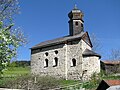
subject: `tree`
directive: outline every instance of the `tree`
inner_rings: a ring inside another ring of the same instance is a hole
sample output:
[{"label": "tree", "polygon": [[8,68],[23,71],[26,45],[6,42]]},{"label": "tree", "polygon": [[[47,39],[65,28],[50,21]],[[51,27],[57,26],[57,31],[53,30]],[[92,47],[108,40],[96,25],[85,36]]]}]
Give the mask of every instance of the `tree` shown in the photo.
[{"label": "tree", "polygon": [[91,40],[92,44],[93,45],[92,50],[96,52],[100,52],[101,46],[100,40],[98,39],[94,33],[90,35]]},{"label": "tree", "polygon": [[18,1],[16,0],[0,0],[0,76],[2,72],[6,67],[8,63],[16,54],[16,52],[17,48],[25,43],[26,43],[26,39],[21,31],[18,29],[13,28],[14,24],[13,23],[13,17],[18,11]]},{"label": "tree", "polygon": [[4,21],[4,23],[7,22],[8,23],[9,21],[10,23],[13,18],[13,16],[19,12],[19,8],[18,4],[19,6],[18,0],[0,0],[0,21]]},{"label": "tree", "polygon": [[120,49],[112,49],[110,55],[110,60],[116,61],[120,60]]},{"label": "tree", "polygon": [[113,67],[113,71],[111,72],[118,73],[120,72],[120,49],[112,49],[110,54],[109,57],[110,55],[109,59],[113,62],[114,65],[111,67]]}]

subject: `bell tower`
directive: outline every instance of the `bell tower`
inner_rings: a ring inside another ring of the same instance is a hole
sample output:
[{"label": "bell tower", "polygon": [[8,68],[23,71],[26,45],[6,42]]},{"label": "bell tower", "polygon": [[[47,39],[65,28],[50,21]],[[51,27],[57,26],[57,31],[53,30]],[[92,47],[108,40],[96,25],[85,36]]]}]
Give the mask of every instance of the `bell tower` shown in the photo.
[{"label": "bell tower", "polygon": [[70,19],[68,23],[69,23],[69,33],[71,36],[79,34],[85,30],[82,29],[84,29],[83,25],[84,23],[83,18],[83,14],[76,6],[76,4],[74,8],[68,15],[68,16]]}]

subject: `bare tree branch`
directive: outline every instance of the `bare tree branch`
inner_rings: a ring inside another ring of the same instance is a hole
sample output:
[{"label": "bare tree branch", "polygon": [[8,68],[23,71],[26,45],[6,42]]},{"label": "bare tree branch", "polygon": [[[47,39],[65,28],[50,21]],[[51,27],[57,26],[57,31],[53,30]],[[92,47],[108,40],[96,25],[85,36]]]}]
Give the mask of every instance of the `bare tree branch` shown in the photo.
[{"label": "bare tree branch", "polygon": [[96,52],[99,52],[102,47],[100,41],[96,36],[94,33],[90,35],[91,40],[93,45],[92,50]]},{"label": "bare tree branch", "polygon": [[110,58],[109,56],[110,60],[116,61],[115,60],[117,61],[120,60],[120,49],[112,49],[110,54]]}]

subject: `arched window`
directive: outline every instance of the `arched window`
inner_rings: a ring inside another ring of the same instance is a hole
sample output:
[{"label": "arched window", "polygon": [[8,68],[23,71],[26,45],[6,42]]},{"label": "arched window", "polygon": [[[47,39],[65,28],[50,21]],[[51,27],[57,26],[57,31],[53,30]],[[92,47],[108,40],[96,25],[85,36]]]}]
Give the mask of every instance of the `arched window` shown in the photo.
[{"label": "arched window", "polygon": [[44,67],[48,67],[48,59],[45,59],[44,66]]},{"label": "arched window", "polygon": [[55,54],[58,54],[58,52],[59,51],[55,50]]},{"label": "arched window", "polygon": [[78,26],[78,22],[75,22],[75,25]]},{"label": "arched window", "polygon": [[81,27],[83,27],[83,24],[81,22]]},{"label": "arched window", "polygon": [[59,58],[55,57],[53,63],[53,67],[59,66],[58,65],[58,59]]},{"label": "arched window", "polygon": [[45,55],[48,56],[48,52],[46,52]]},{"label": "arched window", "polygon": [[72,66],[76,66],[76,59],[73,58],[72,61]]}]

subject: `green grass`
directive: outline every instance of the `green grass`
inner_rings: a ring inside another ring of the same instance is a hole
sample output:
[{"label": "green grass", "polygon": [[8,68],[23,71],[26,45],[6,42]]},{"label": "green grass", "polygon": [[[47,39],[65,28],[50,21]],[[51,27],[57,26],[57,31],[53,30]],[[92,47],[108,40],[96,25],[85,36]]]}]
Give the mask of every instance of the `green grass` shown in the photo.
[{"label": "green grass", "polygon": [[[83,87],[87,89],[88,89],[92,90],[91,89],[95,90],[98,86],[102,79],[103,80],[120,80],[120,76],[108,75],[107,76],[101,77],[99,75],[99,80],[95,79],[94,81],[94,79],[88,82],[83,83]],[[98,77],[97,76],[97,78],[98,78]]]},{"label": "green grass", "polygon": [[14,77],[23,75],[31,73],[30,72],[30,68],[28,67],[8,67],[3,73],[3,77]]},{"label": "green grass", "polygon": [[28,67],[8,67],[3,73],[2,77],[0,79],[0,87],[4,86],[4,84],[10,81],[14,80],[18,77],[24,75],[30,74],[30,68]]},{"label": "green grass", "polygon": [[[0,87],[4,87],[6,83],[10,82],[8,81],[13,81],[14,83],[14,81],[18,80],[18,82],[20,79],[19,80],[18,79],[18,77],[19,77],[23,78],[24,76],[27,77],[27,75],[30,75],[30,67],[8,67],[3,73],[2,79],[1,77],[0,80]],[[43,78],[39,78],[40,80],[39,79],[40,83],[39,81],[40,84],[42,79],[42,84],[44,80],[46,81],[44,83],[48,84],[47,81],[53,83],[53,84],[57,82],[58,84],[59,82],[59,86],[64,87],[73,85],[78,84],[81,82],[78,80],[65,80],[61,79],[57,80],[57,81],[53,79],[51,81],[51,77],[50,80],[45,80],[45,78],[43,81]],[[99,78],[97,77],[95,78],[95,76],[92,81],[91,81],[78,85],[78,87],[81,87],[82,84],[82,88],[83,87],[89,89],[97,89],[95,88],[99,85],[97,84],[99,83],[95,84],[96,83],[96,79],[95,81],[94,79]],[[120,76],[103,76],[105,77],[101,77],[100,81],[103,79],[119,79],[120,81]]]},{"label": "green grass", "polygon": [[120,80],[120,76],[114,76],[113,75],[109,76],[103,77],[103,79],[108,80]]},{"label": "green grass", "polygon": [[72,85],[77,84],[81,82],[77,80],[60,80],[60,84],[63,86],[64,86]]},{"label": "green grass", "polygon": [[[2,87],[4,87],[6,83],[10,81],[14,81],[18,79],[19,76],[22,77],[26,75],[30,74],[30,67],[8,67],[3,73],[2,78],[0,80],[0,87],[4,86]],[[73,85],[79,83],[79,81],[75,80],[65,80],[62,79],[58,80],[58,81],[61,87],[62,85],[63,87],[66,86]]]},{"label": "green grass", "polygon": [[7,78],[4,77],[0,79],[0,87],[4,87],[6,83],[10,81],[15,80],[15,78],[11,78],[7,77]]}]

